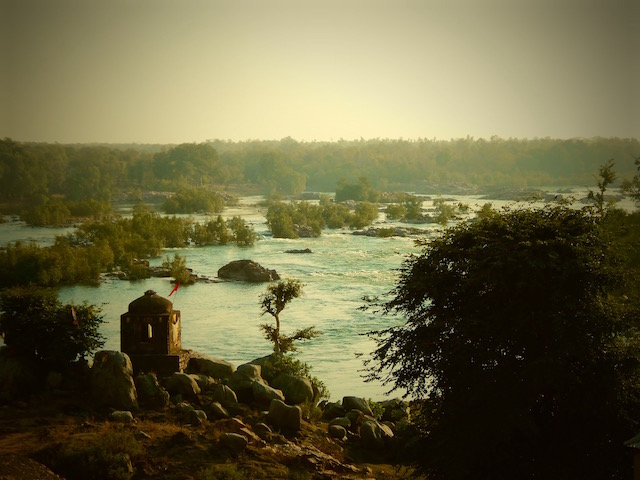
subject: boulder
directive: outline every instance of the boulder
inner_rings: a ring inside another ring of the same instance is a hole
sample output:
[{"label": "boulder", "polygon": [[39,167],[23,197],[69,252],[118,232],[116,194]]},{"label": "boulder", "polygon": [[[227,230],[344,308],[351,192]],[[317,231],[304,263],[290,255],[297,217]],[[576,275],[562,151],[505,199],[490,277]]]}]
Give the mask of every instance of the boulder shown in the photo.
[{"label": "boulder", "polygon": [[249,441],[247,437],[243,435],[235,433],[222,433],[220,437],[220,444],[228,448],[234,453],[239,453],[243,451],[248,447]]},{"label": "boulder", "polygon": [[232,364],[224,360],[211,357],[197,353],[193,353],[188,363],[186,370],[187,373],[201,373],[216,379],[222,379],[230,377],[235,370],[235,366]]},{"label": "boulder", "polygon": [[294,231],[297,233],[299,238],[312,238],[320,236],[312,227],[308,225],[304,225],[294,224],[293,227]]},{"label": "boulder", "polygon": [[192,377],[196,381],[202,392],[207,391],[213,389],[217,385],[217,381],[213,378],[207,375],[199,373],[200,374],[191,373],[187,374]]},{"label": "boulder", "polygon": [[379,402],[383,409],[383,413],[382,420],[387,421],[396,422],[405,419],[410,420],[410,406],[408,402],[403,400],[399,398],[387,400]]},{"label": "boulder", "polygon": [[333,425],[338,425],[346,429],[350,429],[351,425],[351,421],[349,418],[345,417],[337,417],[333,419],[328,423],[329,427]]},{"label": "boulder", "polygon": [[307,378],[283,373],[279,375],[271,382],[272,386],[282,391],[288,404],[300,404],[313,401],[314,397],[314,391],[310,380]]},{"label": "boulder", "polygon": [[373,416],[373,413],[366,399],[353,396],[344,396],[343,399],[342,404],[346,411],[349,411],[355,409],[360,411],[366,415]]},{"label": "boulder", "polygon": [[313,251],[309,248],[304,248],[306,249],[296,249],[286,250],[285,253],[292,254],[311,254],[312,252]]},{"label": "boulder", "polygon": [[353,409],[347,412],[346,416],[349,420],[351,425],[348,429],[354,433],[358,433],[361,425],[366,417],[361,411],[356,409]]},{"label": "boulder", "polygon": [[360,428],[360,436],[365,448],[380,449],[384,448],[386,443],[394,436],[393,432],[389,426],[380,423],[375,420],[369,419],[363,422]]},{"label": "boulder", "polygon": [[285,396],[282,391],[260,382],[254,381],[252,385],[252,392],[254,401],[260,404],[269,405],[273,399],[278,399],[285,402]]},{"label": "boulder", "polygon": [[214,419],[225,419],[231,417],[228,411],[218,402],[214,401],[208,407],[208,416]]},{"label": "boulder", "polygon": [[237,397],[234,391],[227,385],[222,384],[218,384],[213,388],[212,395],[213,400],[222,404],[238,403]]},{"label": "boulder", "polygon": [[268,282],[281,279],[275,270],[270,270],[263,267],[257,263],[251,260],[237,260],[229,263],[218,270],[218,277],[229,280],[252,282]]},{"label": "boulder", "polygon": [[152,409],[162,409],[169,405],[170,401],[170,394],[159,383],[155,374],[151,373],[141,374],[136,376],[134,381],[138,395],[138,400],[141,407]]},{"label": "boulder", "polygon": [[205,422],[207,421],[207,417],[206,413],[202,410],[198,409],[194,409],[189,412],[189,423],[194,426],[199,426]]},{"label": "boulder", "polygon": [[253,428],[256,434],[262,439],[267,439],[271,436],[273,432],[270,427],[266,424],[261,422],[254,425]]},{"label": "boulder", "polygon": [[301,427],[302,413],[300,407],[287,405],[282,401],[277,399],[271,400],[268,416],[268,421],[277,428],[287,431],[299,431]]},{"label": "boulder", "polygon": [[119,423],[134,423],[134,417],[130,411],[124,411],[116,410],[111,413],[109,417],[112,421]]},{"label": "boulder", "polygon": [[92,397],[100,405],[121,410],[132,410],[138,408],[138,401],[137,392],[133,378],[133,368],[129,356],[119,351],[109,351],[103,350],[95,354],[90,376],[90,384]]},{"label": "boulder", "polygon": [[239,401],[242,402],[247,403],[253,400],[253,383],[258,382],[263,384],[267,383],[261,378],[261,368],[259,365],[249,364],[243,364],[238,367],[228,380],[228,385],[235,393]]},{"label": "boulder", "polygon": [[167,379],[166,389],[172,394],[177,394],[191,396],[200,394],[201,390],[195,378],[195,376],[179,372],[175,372]]},{"label": "boulder", "polygon": [[328,402],[326,405],[322,415],[323,420],[331,420],[337,417],[342,417],[346,415],[346,411],[344,407],[340,403],[334,402]]},{"label": "boulder", "polygon": [[333,425],[329,425],[328,430],[328,432],[331,438],[338,439],[340,440],[345,438],[347,435],[347,429],[340,425],[334,424]]}]

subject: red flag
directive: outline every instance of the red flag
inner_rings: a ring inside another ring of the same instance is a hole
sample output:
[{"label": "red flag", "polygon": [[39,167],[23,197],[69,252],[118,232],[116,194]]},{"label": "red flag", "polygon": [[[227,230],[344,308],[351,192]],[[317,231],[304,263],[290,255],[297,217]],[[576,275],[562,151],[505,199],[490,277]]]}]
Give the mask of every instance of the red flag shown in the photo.
[{"label": "red flag", "polygon": [[175,292],[177,291],[180,285],[180,282],[178,281],[168,296],[170,296]]}]

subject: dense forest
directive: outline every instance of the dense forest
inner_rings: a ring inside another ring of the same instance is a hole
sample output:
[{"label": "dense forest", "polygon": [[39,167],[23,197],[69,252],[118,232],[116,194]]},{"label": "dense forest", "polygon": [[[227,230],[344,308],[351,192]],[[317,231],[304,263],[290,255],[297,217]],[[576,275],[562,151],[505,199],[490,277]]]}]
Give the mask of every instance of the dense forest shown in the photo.
[{"label": "dense forest", "polygon": [[306,191],[334,192],[339,184],[366,177],[374,188],[384,191],[410,191],[420,193],[443,193],[449,185],[505,186],[518,187],[552,185],[591,185],[598,166],[614,158],[619,179],[631,177],[635,173],[634,158],[640,151],[640,142],[636,139],[604,138],[560,140],[547,138],[530,140],[493,138],[489,140],[468,138],[447,141],[433,140],[371,140],[327,142],[298,142],[290,138],[274,141],[214,141],[176,145],[75,145],[24,143],[6,139],[0,141],[0,201],[7,203],[42,203],[44,198],[63,196],[68,201],[92,200],[103,202],[136,197],[147,191],[185,191],[202,187],[212,187],[220,191],[231,185],[241,185],[264,193],[297,194]]}]

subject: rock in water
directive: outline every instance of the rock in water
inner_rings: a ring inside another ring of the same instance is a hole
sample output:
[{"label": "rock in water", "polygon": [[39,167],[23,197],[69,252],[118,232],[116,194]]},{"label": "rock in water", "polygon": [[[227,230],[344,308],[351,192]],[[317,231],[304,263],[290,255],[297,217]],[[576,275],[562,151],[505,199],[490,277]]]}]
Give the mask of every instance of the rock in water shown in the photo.
[{"label": "rock in water", "polygon": [[229,263],[218,270],[218,277],[223,279],[244,281],[251,282],[268,282],[281,279],[276,271],[267,269],[252,260],[237,260]]}]

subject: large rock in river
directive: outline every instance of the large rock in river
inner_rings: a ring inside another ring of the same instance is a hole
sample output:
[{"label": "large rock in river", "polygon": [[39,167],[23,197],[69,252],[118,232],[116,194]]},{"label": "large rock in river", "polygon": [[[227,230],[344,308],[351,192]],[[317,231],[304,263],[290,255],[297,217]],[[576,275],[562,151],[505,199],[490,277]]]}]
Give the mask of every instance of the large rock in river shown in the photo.
[{"label": "large rock in river", "polygon": [[229,263],[218,270],[218,277],[223,279],[244,281],[251,282],[267,282],[281,279],[276,271],[267,269],[252,260],[237,260]]}]

